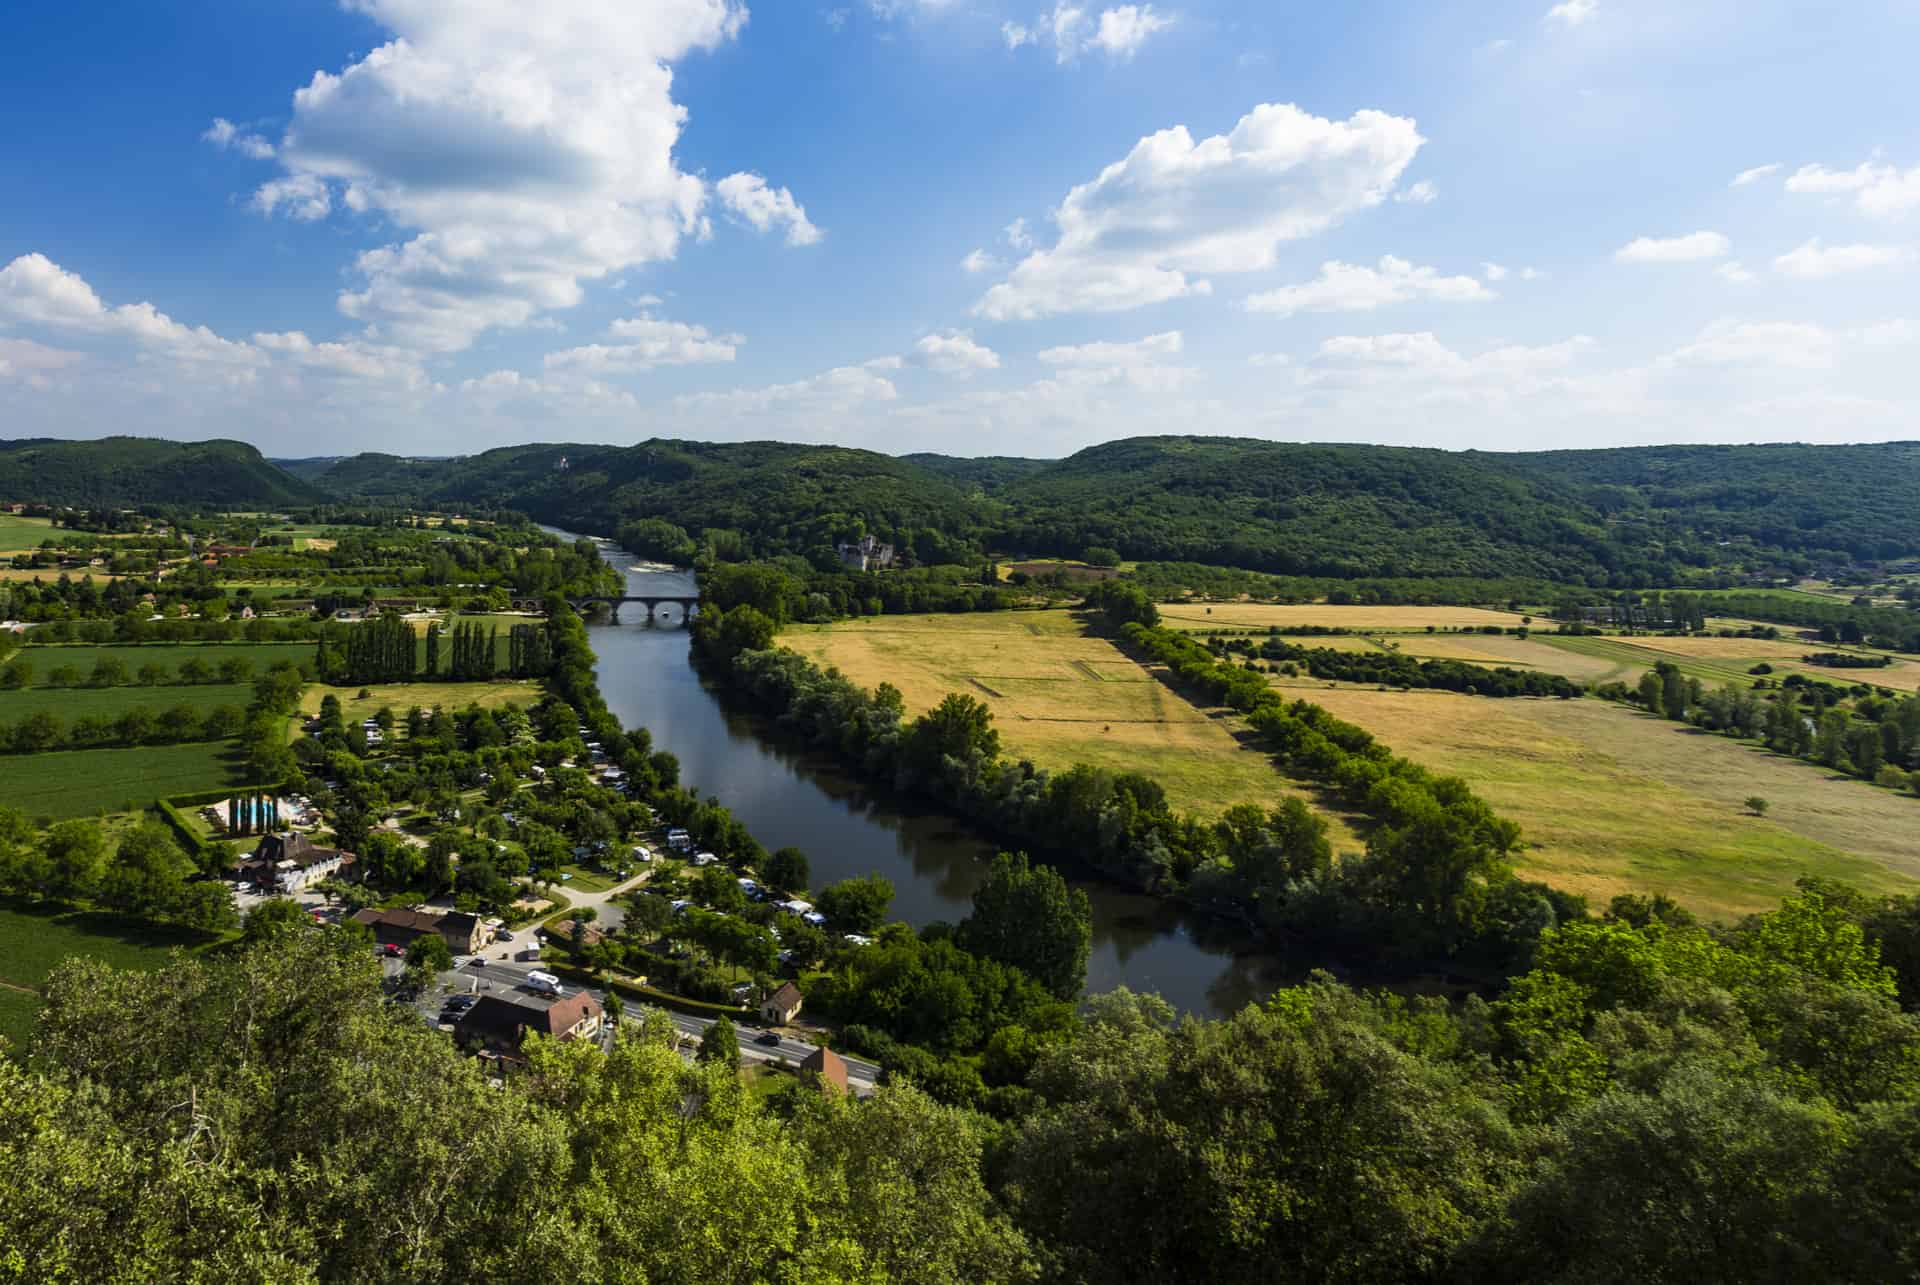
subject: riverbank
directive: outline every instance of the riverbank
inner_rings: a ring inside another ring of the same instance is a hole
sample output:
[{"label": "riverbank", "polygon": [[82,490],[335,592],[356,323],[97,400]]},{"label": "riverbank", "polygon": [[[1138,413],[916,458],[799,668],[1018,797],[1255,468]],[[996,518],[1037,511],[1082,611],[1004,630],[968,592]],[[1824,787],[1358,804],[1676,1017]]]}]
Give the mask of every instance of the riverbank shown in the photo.
[{"label": "riverbank", "polygon": [[[610,709],[627,726],[648,728],[655,748],[676,755],[683,783],[723,802],[767,850],[793,845],[808,853],[817,885],[877,872],[890,880],[897,891],[890,916],[916,928],[963,918],[997,845],[940,810],[920,806],[853,776],[830,758],[771,736],[771,725],[725,707],[716,692],[694,673],[683,628],[623,622],[589,625],[599,688]],[[1296,964],[1272,953],[1248,951],[1239,939],[1180,906],[1091,879],[1075,883],[1089,895],[1094,922],[1086,989],[1093,994],[1120,986],[1161,995],[1179,1010],[1201,1016],[1227,1016],[1300,978],[1314,960]],[[689,573],[628,573],[628,592],[638,595],[694,592]],[[603,556],[620,568],[635,562],[624,550],[603,547]]]}]

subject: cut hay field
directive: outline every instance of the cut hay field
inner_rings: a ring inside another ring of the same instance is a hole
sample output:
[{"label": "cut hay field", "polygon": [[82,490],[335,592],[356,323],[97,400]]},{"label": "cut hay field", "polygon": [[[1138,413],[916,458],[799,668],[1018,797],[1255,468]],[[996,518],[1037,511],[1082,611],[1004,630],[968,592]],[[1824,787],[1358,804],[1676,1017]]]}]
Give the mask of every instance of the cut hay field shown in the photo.
[{"label": "cut hay field", "polygon": [[[1594,663],[1604,662],[1610,667],[1606,673],[1595,675],[1591,681],[1621,681],[1631,684],[1662,661],[1674,664],[1683,674],[1713,688],[1726,683],[1744,687],[1752,684],[1751,667],[1764,662],[1780,673],[1798,672],[1843,685],[1862,683],[1905,692],[1920,692],[1920,662],[1897,656],[1887,668],[1843,669],[1807,664],[1800,658],[1812,652],[1835,649],[1825,644],[1733,638],[1636,635],[1629,638],[1551,635],[1538,637],[1543,644]],[[1862,648],[1845,648],[1865,654],[1877,654]]]},{"label": "cut hay field", "polygon": [[0,723],[13,723],[43,710],[68,723],[87,717],[116,718],[136,708],[156,714],[183,704],[202,711],[224,705],[245,709],[254,698],[251,684],[198,684],[67,689],[38,687],[12,691],[0,691]]},{"label": "cut hay field", "polygon": [[331,693],[341,701],[343,719],[349,723],[362,721],[387,706],[401,719],[411,708],[461,710],[473,704],[490,709],[514,703],[529,709],[542,698],[542,688],[537,682],[502,680],[490,682],[392,684],[370,687],[366,699],[358,695],[362,688],[309,685],[302,696],[301,711],[309,716],[317,715],[325,696]]},{"label": "cut hay field", "polygon": [[36,579],[50,585],[56,583],[63,573],[75,582],[87,576],[101,584],[125,577],[105,573],[96,569],[69,570],[64,572],[56,568],[0,567],[0,580],[32,583]]},{"label": "cut hay field", "polygon": [[158,798],[247,784],[235,745],[230,742],[206,742],[152,747],[49,752],[0,758],[0,804],[18,807],[33,817],[70,818],[145,806]]},{"label": "cut hay field", "polygon": [[[1873,889],[1910,891],[1920,887],[1920,800],[1827,775],[1805,764],[1601,701],[1494,700],[1437,692],[1390,692],[1280,680],[1279,685],[1378,735],[1393,750],[1436,771],[1461,776],[1498,811],[1518,822],[1531,845],[1518,862],[1522,873],[1586,895],[1599,907],[1619,891],[1665,892],[1701,914],[1723,919],[1769,907],[1804,873],[1837,877]],[[1746,815],[1741,804],[1755,794],[1773,805],[1765,819]]]},{"label": "cut hay field", "polygon": [[[865,688],[888,681],[901,691],[909,713],[923,712],[954,691],[971,695],[991,708],[1006,751],[1056,771],[1082,762],[1116,772],[1139,772],[1161,782],[1175,807],[1212,815],[1244,801],[1270,806],[1291,791],[1264,754],[1242,747],[1223,712],[1196,709],[1103,639],[1084,636],[1079,621],[1066,611],[863,618],[824,626],[797,626],[781,634],[779,641],[824,666],[834,666]],[[1348,852],[1365,846],[1343,822],[1330,816],[1336,848]]]},{"label": "cut hay field", "polygon": [[1167,603],[1160,608],[1163,623],[1170,628],[1186,631],[1231,628],[1279,629],[1283,632],[1292,627],[1337,627],[1359,632],[1424,632],[1427,627],[1443,628],[1522,627],[1522,615],[1467,607],[1341,606],[1322,604],[1283,605],[1252,603]]}]

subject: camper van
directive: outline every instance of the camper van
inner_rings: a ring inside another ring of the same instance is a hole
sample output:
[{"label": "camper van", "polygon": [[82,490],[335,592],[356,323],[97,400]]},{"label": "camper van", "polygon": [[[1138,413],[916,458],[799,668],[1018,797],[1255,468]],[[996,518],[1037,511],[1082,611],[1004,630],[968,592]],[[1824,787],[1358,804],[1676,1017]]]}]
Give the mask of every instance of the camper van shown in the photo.
[{"label": "camper van", "polygon": [[564,997],[559,977],[552,974],[540,971],[530,971],[526,977],[526,985],[533,990],[556,997]]}]

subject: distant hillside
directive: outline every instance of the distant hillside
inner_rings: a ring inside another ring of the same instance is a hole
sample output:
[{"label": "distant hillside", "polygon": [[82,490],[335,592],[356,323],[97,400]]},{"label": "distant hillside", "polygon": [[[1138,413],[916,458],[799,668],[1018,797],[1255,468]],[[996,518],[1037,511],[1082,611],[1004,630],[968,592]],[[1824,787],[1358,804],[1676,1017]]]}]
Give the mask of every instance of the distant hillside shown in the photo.
[{"label": "distant hillside", "polygon": [[1668,584],[1707,567],[1738,573],[1920,555],[1920,445],[1861,446],[1663,447],[1514,454],[1170,436],[1121,440],[1054,461],[919,454],[898,458],[842,447],[656,440],[629,447],[566,444],[514,447],[449,461],[366,455],[341,460],[310,476],[335,499],[517,508],[549,522],[610,533],[635,518],[660,518],[697,536],[716,528],[742,532],[757,554],[813,553],[855,529],[871,530],[927,559],[994,551],[1077,556],[1090,546],[1109,546],[1136,560],[1186,561],[1312,575],[1534,577],[1617,587]]},{"label": "distant hillside", "polygon": [[93,507],[125,507],[146,504],[191,506],[270,507],[317,503],[327,498],[321,491],[275,466],[250,445],[226,439],[186,444],[132,436],[83,441],[41,439],[0,441],[0,499]]},{"label": "distant hillside", "polygon": [[720,444],[658,440],[627,447],[551,444],[505,448],[453,461],[410,461],[388,456],[361,456],[339,462],[317,480],[339,499],[409,498],[437,505],[499,505],[518,509],[546,521],[610,533],[627,520],[658,516],[696,533],[717,528],[743,531],[765,551],[800,549],[827,540],[857,519],[891,534],[904,530],[929,529],[964,537],[979,532],[983,509],[953,484],[906,461],[868,451],[776,443]]},{"label": "distant hillside", "polygon": [[1001,495],[1013,512],[1008,534],[1013,543],[1035,551],[1068,554],[1092,545],[1112,546],[1129,558],[1204,562],[1291,574],[1354,576],[1522,575],[1561,579],[1583,579],[1598,567],[1608,540],[1600,514],[1567,489],[1510,475],[1483,460],[1441,451],[1362,446],[1305,445],[1218,438],[1136,438],[1090,448],[1004,488]]},{"label": "distant hillside", "polygon": [[1647,523],[1648,535],[1716,541],[1742,539],[1792,553],[1829,551],[1868,561],[1909,556],[1920,550],[1920,442],[1841,446],[1776,445],[1642,447],[1473,456],[1508,471],[1574,489],[1618,524]]}]

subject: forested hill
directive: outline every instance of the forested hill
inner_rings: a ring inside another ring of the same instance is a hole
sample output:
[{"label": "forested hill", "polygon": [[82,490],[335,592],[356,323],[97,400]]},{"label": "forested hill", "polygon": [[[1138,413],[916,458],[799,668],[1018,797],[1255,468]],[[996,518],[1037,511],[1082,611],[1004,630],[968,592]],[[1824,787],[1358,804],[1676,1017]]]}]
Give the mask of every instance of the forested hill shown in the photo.
[{"label": "forested hill", "polygon": [[212,506],[271,506],[312,504],[326,499],[325,494],[269,462],[250,444],[225,440],[185,443],[138,437],[113,437],[86,441],[44,439],[0,440],[0,500],[94,507],[149,505]]},{"label": "forested hill", "polygon": [[1762,546],[1800,551],[1833,550],[1864,560],[1912,556],[1920,547],[1920,441],[1846,446],[1771,445],[1642,447],[1473,456],[1510,472],[1576,490],[1619,523],[1645,522],[1659,531],[1693,532],[1708,539],[1749,539]]},{"label": "forested hill", "polygon": [[1008,535],[1014,545],[1059,553],[1091,546],[1112,546],[1130,558],[1222,564],[1290,574],[1345,576],[1518,575],[1557,579],[1583,579],[1608,556],[1607,533],[1600,514],[1568,489],[1509,475],[1487,459],[1434,450],[1361,446],[1288,444],[1233,439],[1168,437],[1131,439],[1091,448],[1002,488],[1012,510]]},{"label": "forested hill", "polygon": [[899,458],[847,448],[769,443],[721,444],[658,440],[622,447],[565,444],[513,447],[450,461],[359,455],[304,474],[336,499],[409,503],[508,505],[549,521],[611,533],[637,519],[660,519],[698,537],[714,531],[739,532],[752,552],[818,554],[836,538],[871,530],[927,561],[987,552],[1080,556],[1090,547],[1109,547],[1132,559],[1199,562],[1316,575],[1533,577],[1614,586],[1669,584],[1699,569],[1813,571],[1853,561],[1920,556],[1920,445],[1651,447],[1513,454],[1169,436],[1122,440],[1054,461],[917,454]]},{"label": "forested hill", "polygon": [[870,451],[768,442],[722,444],[658,440],[627,447],[557,444],[505,448],[451,461],[400,460],[387,456],[361,456],[342,461],[316,479],[339,498],[369,500],[410,498],[429,503],[507,505],[549,522],[611,533],[624,521],[660,517],[697,534],[717,529],[742,532],[760,552],[799,551],[860,530],[926,533],[930,545],[968,544],[981,536],[998,505],[908,461]]}]

